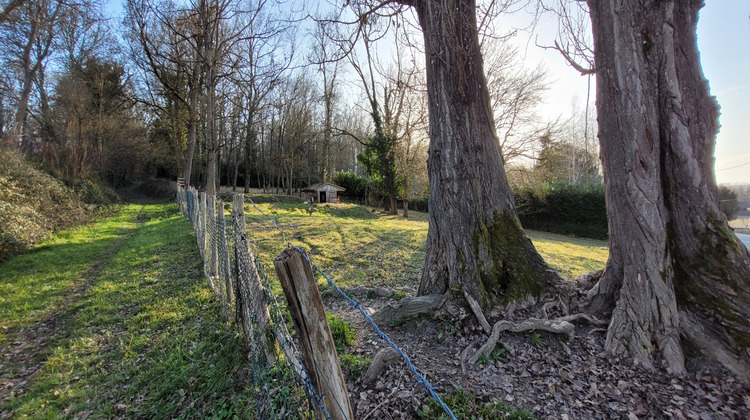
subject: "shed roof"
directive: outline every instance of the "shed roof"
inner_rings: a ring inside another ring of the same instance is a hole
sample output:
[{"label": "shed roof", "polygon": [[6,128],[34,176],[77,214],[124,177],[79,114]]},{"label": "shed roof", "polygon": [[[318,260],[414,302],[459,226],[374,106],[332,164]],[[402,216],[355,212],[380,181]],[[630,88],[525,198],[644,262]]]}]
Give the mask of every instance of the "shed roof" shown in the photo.
[{"label": "shed roof", "polygon": [[302,189],[303,192],[314,192],[319,191],[323,189],[327,186],[331,187],[337,190],[338,191],[345,191],[345,188],[330,183],[324,182],[322,183],[313,184],[307,187]]}]

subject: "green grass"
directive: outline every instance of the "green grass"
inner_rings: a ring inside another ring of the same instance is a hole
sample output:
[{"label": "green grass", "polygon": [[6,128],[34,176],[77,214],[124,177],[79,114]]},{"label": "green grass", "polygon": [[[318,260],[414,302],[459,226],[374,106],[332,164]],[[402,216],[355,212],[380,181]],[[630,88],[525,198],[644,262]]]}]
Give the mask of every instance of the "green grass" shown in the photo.
[{"label": "green grass", "polygon": [[204,283],[191,226],[179,213],[176,205],[145,205],[146,223],[135,221],[141,206],[127,206],[113,217],[85,227],[60,233],[28,254],[2,264],[2,309],[0,321],[7,330],[5,342],[16,341],[19,329],[53,316],[60,328],[34,356],[41,368],[31,378],[26,392],[9,400],[1,410],[12,410],[16,416],[39,418],[75,417],[79,413],[93,418],[133,417],[148,418],[216,418],[249,417],[254,411],[250,392],[244,388],[250,382],[245,347],[233,331],[223,323],[220,306]]},{"label": "green grass", "polygon": [[[175,205],[126,205],[111,217],[57,234],[26,253],[0,265],[0,346],[18,349],[17,342],[24,343],[24,333],[44,325],[55,327],[44,332],[50,339],[20,345],[30,356],[24,365],[40,367],[29,379],[25,391],[11,398],[2,395],[1,411],[37,418],[72,418],[79,414],[94,418],[246,418],[254,415],[247,349],[233,330],[222,320],[221,307],[203,281],[200,259],[190,223],[180,216]],[[349,204],[316,206],[312,212],[303,204],[276,202],[257,205],[283,228],[288,243],[305,246],[315,262],[341,285],[397,286],[418,284],[424,259],[427,219],[425,214],[412,211],[409,219],[375,213],[367,208]],[[604,242],[571,238],[547,233],[528,232],[547,261],[567,277],[603,267],[608,253]],[[256,253],[266,265],[287,245],[270,221],[252,206],[246,205],[248,228]],[[468,416],[493,405],[463,394],[452,397]],[[360,375],[368,361],[344,357],[343,363],[350,374]],[[23,365],[14,361],[0,366],[0,379],[16,377]]]},{"label": "green grass", "polygon": [[342,352],[352,345],[356,338],[355,331],[347,322],[336,316],[329,313],[326,313],[332,337],[337,351]]},{"label": "green grass", "polygon": [[607,241],[574,237],[538,231],[526,231],[538,251],[548,264],[559,272],[564,278],[571,279],[588,272],[604,269],[608,255]]},{"label": "green grass", "polygon": [[[523,420],[533,420],[534,417],[526,410],[502,403],[490,401],[485,398],[478,397],[468,392],[460,390],[452,395],[448,394],[440,395],[443,402],[450,408],[457,420],[484,419]],[[433,399],[429,399],[425,408],[416,410],[418,417],[422,419],[437,419],[441,420],[449,418],[440,405]]]},{"label": "green grass", "polygon": [[[249,236],[256,241],[254,249],[263,261],[270,261],[280,253],[286,245],[284,241],[304,246],[311,255],[312,260],[341,286],[357,285],[394,287],[418,284],[424,262],[428,221],[427,214],[411,211],[409,220],[399,216],[387,216],[380,213],[374,213],[365,207],[351,204],[318,205],[310,215],[309,207],[303,204],[281,204],[264,203],[256,205],[260,210],[249,204],[244,205]],[[603,268],[608,255],[606,241],[584,239],[543,232],[526,231],[538,250],[548,263],[566,278],[571,279],[581,274]],[[284,238],[269,219],[274,219],[284,233]],[[319,279],[322,285],[325,279]]]},{"label": "green grass", "polygon": [[[383,285],[394,287],[417,283],[424,263],[424,249],[427,231],[427,222],[423,217],[406,219],[402,217],[374,214],[365,207],[349,204],[317,205],[311,215],[308,211],[309,206],[302,204],[274,204],[262,203],[257,205],[263,213],[277,221],[284,233],[287,242],[305,247],[316,264],[335,280],[339,286],[362,285],[368,286]],[[286,246],[280,233],[269,220],[251,205],[245,205],[249,236],[256,241],[255,251],[262,261],[272,261]],[[326,279],[319,279],[321,285]]]}]

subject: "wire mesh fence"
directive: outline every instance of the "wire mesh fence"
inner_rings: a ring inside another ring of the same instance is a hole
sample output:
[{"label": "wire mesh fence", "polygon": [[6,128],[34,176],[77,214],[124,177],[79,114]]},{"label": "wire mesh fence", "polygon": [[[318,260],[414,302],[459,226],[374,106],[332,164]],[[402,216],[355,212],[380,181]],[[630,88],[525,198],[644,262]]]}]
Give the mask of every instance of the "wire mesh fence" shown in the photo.
[{"label": "wire mesh fence", "polygon": [[[304,418],[349,419],[351,415],[345,414],[340,401],[326,408],[323,400],[331,397],[324,387],[316,388],[311,377],[286,325],[291,321],[276,299],[263,266],[254,255],[247,235],[244,211],[245,199],[243,194],[235,194],[232,203],[231,223],[226,222],[225,203],[190,187],[179,186],[176,196],[183,215],[190,220],[194,228],[197,245],[204,263],[204,270],[209,286],[220,301],[228,322],[234,323],[241,332],[249,348],[257,415],[261,419]],[[456,418],[423,376],[419,374],[409,359],[380,329],[355,301],[348,296],[316,265],[309,258],[303,250],[298,250],[311,267],[321,275],[361,313],[376,331],[379,337],[387,342],[406,362],[417,379],[427,390],[429,395],[439,403],[449,418]],[[279,230],[282,242],[286,245],[286,236],[276,221],[249,200],[250,204],[273,222],[275,229]]]},{"label": "wire mesh fence", "polygon": [[241,332],[249,348],[257,415],[261,419],[315,418],[313,407],[318,407],[320,399],[310,387],[304,366],[286,325],[286,321],[271,289],[265,271],[252,253],[246,234],[242,196],[238,195],[232,205],[232,223],[227,223],[224,203],[193,188],[179,187],[176,195],[181,212],[193,225],[196,241],[203,263],[204,272],[209,286],[218,298],[228,322],[233,322]]}]

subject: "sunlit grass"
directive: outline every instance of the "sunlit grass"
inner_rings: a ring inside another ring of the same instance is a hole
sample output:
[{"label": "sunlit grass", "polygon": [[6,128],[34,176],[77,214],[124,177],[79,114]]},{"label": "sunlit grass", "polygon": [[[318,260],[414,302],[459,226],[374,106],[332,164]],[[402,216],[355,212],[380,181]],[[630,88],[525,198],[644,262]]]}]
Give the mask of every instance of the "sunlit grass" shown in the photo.
[{"label": "sunlit grass", "polygon": [[[59,314],[64,318],[64,330],[56,332],[47,349],[40,352],[40,370],[33,376],[28,391],[8,403],[16,415],[37,418],[75,417],[77,413],[93,418],[248,418],[253,411],[252,394],[243,386],[248,383],[246,349],[232,329],[226,326],[218,304],[203,279],[191,226],[178,212],[175,205],[148,205],[142,209],[148,216],[146,223],[137,223],[135,217],[141,207],[130,207],[107,223],[124,228],[118,231],[121,243],[102,255],[86,248],[95,244],[84,241],[80,247],[81,261],[71,261],[72,266],[90,267],[90,261],[98,261],[100,267],[89,280],[88,287]],[[21,290],[26,277],[48,269],[49,265],[32,259],[20,266],[15,260],[10,261],[11,272]],[[36,322],[33,311],[29,311],[16,321],[27,325]],[[56,269],[75,271],[62,260]],[[78,241],[78,232],[67,233],[72,241]],[[66,285],[59,285],[61,295]]]},{"label": "sunlit grass", "polygon": [[[427,214],[411,211],[408,220],[402,216],[388,216],[365,207],[351,204],[338,204],[318,205],[310,214],[308,206],[301,204],[265,204],[245,205],[245,211],[249,236],[254,241],[254,249],[263,262],[270,262],[288,243],[304,246],[316,263],[340,285],[381,285],[394,287],[418,284],[424,261],[428,221]],[[587,272],[603,268],[608,255],[606,241],[591,240],[529,230],[527,233],[545,260],[564,277],[570,279]],[[269,219],[273,218],[284,233],[284,237]]]},{"label": "sunlit grass", "polygon": [[0,264],[0,323],[3,328],[14,330],[25,327],[44,318],[60,308],[68,291],[75,285],[84,282],[86,274],[93,269],[94,265],[118,239],[129,234],[136,226],[135,216],[138,212],[139,206],[126,206],[112,217],[94,223],[58,233],[48,240],[36,245],[27,253]]},{"label": "sunlit grass", "polygon": [[527,235],[531,238],[535,246],[544,259],[565,278],[571,279],[588,272],[599,270],[604,268],[608,255],[607,241],[581,238],[537,231],[527,231]]},{"label": "sunlit grass", "polygon": [[[18,330],[55,316],[59,329],[43,347],[33,351],[40,368],[30,379],[28,390],[7,403],[16,415],[37,418],[75,417],[78,413],[93,418],[211,418],[252,417],[253,409],[245,347],[222,319],[220,306],[205,284],[191,226],[171,205],[126,206],[111,218],[61,233],[27,254],[2,264],[0,322],[3,327],[0,344],[18,340]],[[257,204],[260,209],[280,225],[286,241],[270,220],[251,205],[245,205],[248,230],[254,249],[272,276],[272,260],[288,243],[304,246],[316,262],[341,285],[417,286],[423,265],[428,222],[425,214],[412,212],[410,218],[387,216],[364,207],[348,204],[318,206],[312,211],[302,204]],[[603,266],[607,256],[606,243],[537,232],[528,232],[545,259],[568,278]],[[145,223],[138,223],[136,217],[141,210],[147,215]]]}]

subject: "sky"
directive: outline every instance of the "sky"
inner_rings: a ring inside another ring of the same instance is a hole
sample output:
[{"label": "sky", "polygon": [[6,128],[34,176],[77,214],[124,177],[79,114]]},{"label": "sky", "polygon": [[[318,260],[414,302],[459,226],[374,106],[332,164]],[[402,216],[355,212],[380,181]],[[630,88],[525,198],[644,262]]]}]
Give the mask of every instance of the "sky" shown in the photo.
[{"label": "sky", "polygon": [[[716,176],[718,184],[750,184],[750,0],[708,0],[699,15],[698,30],[698,44],[704,73],[709,82],[711,94],[716,96],[721,108],[720,124],[721,128],[716,140],[715,159]],[[550,20],[541,20],[530,43],[529,37],[520,36],[515,39],[530,67],[541,63],[550,71],[551,83],[546,102],[540,109],[541,114],[550,119],[568,116],[573,109],[584,109],[586,100],[587,78],[574,71],[556,51],[538,49],[534,44],[534,40],[546,45],[552,45],[556,32],[556,24]],[[122,16],[122,0],[106,0],[107,4],[107,15]],[[592,78],[591,101],[593,105],[595,83]]]},{"label": "sky", "polygon": [[[717,184],[750,184],[750,0],[706,0],[706,6],[699,12],[698,33],[698,45],[704,74],[709,82],[710,91],[717,99],[721,108],[720,124],[721,128],[716,140],[715,163]],[[586,101],[587,78],[572,69],[556,51],[542,50],[536,47],[532,41],[531,46],[525,50],[527,58],[531,64],[540,62],[547,67],[553,78],[547,101],[540,111],[550,119],[575,107],[583,108]],[[552,44],[556,31],[556,24],[542,20],[538,26],[535,36],[539,43]],[[591,104],[593,104],[595,82],[592,78]],[[524,38],[519,38],[520,44],[526,43]]]}]

